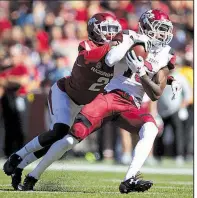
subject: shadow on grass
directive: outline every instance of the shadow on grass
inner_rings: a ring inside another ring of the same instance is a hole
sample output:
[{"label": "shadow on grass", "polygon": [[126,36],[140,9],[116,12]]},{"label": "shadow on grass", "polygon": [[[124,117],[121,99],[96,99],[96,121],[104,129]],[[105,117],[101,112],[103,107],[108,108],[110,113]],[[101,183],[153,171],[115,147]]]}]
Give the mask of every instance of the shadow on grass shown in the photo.
[{"label": "shadow on grass", "polygon": [[[93,188],[87,186],[87,187],[82,184],[79,183],[75,185],[68,184],[70,185],[63,184],[61,180],[57,180],[55,181],[47,181],[43,182],[43,181],[38,183],[35,187],[35,191],[34,191],[32,192],[42,193],[42,192],[44,193],[48,192],[55,193],[72,193],[89,194],[96,194],[100,193],[100,191],[99,187],[95,189],[91,189]],[[102,193],[118,193],[113,191],[115,190],[113,189],[111,189],[107,187],[107,188],[102,189]],[[0,189],[0,191],[9,192],[23,192],[21,191],[17,191],[13,189],[3,187],[5,188]],[[27,192],[31,192],[33,191],[25,191]]]},{"label": "shadow on grass", "polygon": [[8,191],[15,192],[17,190],[5,188],[1,189],[0,187],[0,191]]},{"label": "shadow on grass", "polygon": [[[97,194],[101,193],[101,189],[99,187],[95,189],[93,189],[90,187],[80,186],[80,184],[76,185],[70,185],[62,184],[62,182],[60,181],[53,182],[49,181],[51,182],[39,183],[40,184],[36,187],[36,191],[49,192],[61,192],[74,193],[89,194],[93,194],[97,193]],[[111,188],[110,188],[106,187],[108,188],[102,189],[102,193],[118,193],[118,192]]]}]

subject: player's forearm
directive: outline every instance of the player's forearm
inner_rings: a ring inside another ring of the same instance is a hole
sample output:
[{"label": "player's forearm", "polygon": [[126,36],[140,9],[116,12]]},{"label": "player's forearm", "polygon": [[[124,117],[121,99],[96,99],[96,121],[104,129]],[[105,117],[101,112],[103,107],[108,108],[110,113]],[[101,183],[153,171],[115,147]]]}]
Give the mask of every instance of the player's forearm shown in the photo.
[{"label": "player's forearm", "polygon": [[105,58],[105,63],[109,66],[113,66],[123,58],[128,50],[129,50],[134,43],[130,38],[125,38],[123,42],[118,45],[113,47],[107,54]]},{"label": "player's forearm", "polygon": [[145,91],[149,97],[152,101],[158,100],[160,96],[161,96],[163,91],[162,90],[159,85],[158,85],[151,80],[147,75],[145,75],[140,78],[140,79],[143,87]]}]

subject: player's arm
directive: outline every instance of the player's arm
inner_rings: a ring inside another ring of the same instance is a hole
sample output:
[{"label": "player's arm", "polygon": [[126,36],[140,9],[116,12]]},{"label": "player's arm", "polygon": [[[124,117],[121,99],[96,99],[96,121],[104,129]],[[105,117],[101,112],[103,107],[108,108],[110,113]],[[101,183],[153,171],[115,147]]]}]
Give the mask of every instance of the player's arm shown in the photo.
[{"label": "player's arm", "polygon": [[145,91],[152,101],[158,100],[162,94],[165,87],[167,83],[167,79],[170,72],[168,68],[167,67],[163,67],[156,75],[155,74],[154,81],[150,79],[148,75],[146,75],[146,74],[140,77],[141,82],[143,87]]},{"label": "player's arm", "polygon": [[141,35],[136,33],[136,32],[130,30],[126,30],[124,31],[123,32],[123,42],[118,45],[112,48],[107,54],[105,58],[105,62],[108,66],[112,67],[113,66],[121,60],[125,55],[130,48],[135,44],[139,43],[143,43],[145,47],[146,50],[148,50],[149,46],[149,38],[145,35]]},{"label": "player's arm", "polygon": [[105,58],[105,62],[108,66],[112,67],[113,66],[123,58],[128,50],[129,50],[134,43],[134,41],[127,35],[123,35],[123,42],[118,45],[114,47],[112,47],[112,48],[107,54]]},{"label": "player's arm", "polygon": [[107,53],[111,48],[110,44],[108,43],[106,44],[105,44],[101,46],[91,50],[87,51],[88,50],[82,50],[84,51],[80,52],[79,56],[83,56],[86,61],[91,62],[95,62],[95,63],[101,60]]},{"label": "player's arm", "polygon": [[162,94],[165,87],[167,83],[168,75],[170,74],[170,70],[174,69],[174,64],[175,60],[171,58],[167,65],[160,70],[158,72],[154,77],[154,80],[151,80],[149,76],[146,73],[144,65],[144,61],[142,57],[137,57],[134,51],[133,50],[129,53],[127,53],[126,57],[126,61],[129,67],[132,71],[133,73],[137,73],[139,76],[143,87],[145,91],[152,101],[158,100]]},{"label": "player's arm", "polygon": [[[82,51],[81,48],[82,50],[82,46],[80,46],[80,47],[81,53],[80,51],[79,56],[83,56],[86,61],[91,62],[95,62],[95,63],[101,60],[110,50],[112,48],[122,42],[123,38],[123,36],[121,32],[117,34],[110,42],[98,47],[93,49],[87,49],[84,47]],[[86,44],[87,46],[87,43]]]}]

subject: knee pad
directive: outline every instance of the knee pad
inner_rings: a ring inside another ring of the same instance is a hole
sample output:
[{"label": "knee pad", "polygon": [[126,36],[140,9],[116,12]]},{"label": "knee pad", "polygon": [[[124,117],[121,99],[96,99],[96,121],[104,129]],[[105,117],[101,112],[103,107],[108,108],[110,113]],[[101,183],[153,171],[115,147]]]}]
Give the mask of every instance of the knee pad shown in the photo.
[{"label": "knee pad", "polygon": [[82,141],[83,139],[89,135],[89,129],[81,122],[77,122],[76,124],[75,122],[71,129],[70,134],[75,137],[78,141]]},{"label": "knee pad", "polygon": [[66,135],[68,134],[70,127],[68,125],[61,123],[58,123],[54,124],[53,130],[48,132],[43,133],[38,137],[39,139],[40,145],[44,147],[47,146],[51,145],[55,142],[61,139]]},{"label": "knee pad", "polygon": [[76,139],[80,141],[82,140],[89,135],[89,128],[92,126],[91,123],[83,114],[79,113],[76,117],[73,125],[70,132],[68,133],[70,134],[76,138]]},{"label": "knee pad", "polygon": [[88,129],[91,125],[91,123],[83,114],[79,113],[76,117],[74,123],[82,122]]}]

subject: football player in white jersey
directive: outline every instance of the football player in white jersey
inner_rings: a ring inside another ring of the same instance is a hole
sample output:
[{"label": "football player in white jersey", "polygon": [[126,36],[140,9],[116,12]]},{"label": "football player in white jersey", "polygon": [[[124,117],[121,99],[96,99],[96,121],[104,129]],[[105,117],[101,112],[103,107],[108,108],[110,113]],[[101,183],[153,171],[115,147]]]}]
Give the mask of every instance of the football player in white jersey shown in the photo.
[{"label": "football player in white jersey", "polygon": [[[141,112],[140,103],[145,92],[154,101],[160,97],[166,85],[169,72],[169,70],[174,68],[175,56],[171,53],[172,51],[168,44],[172,38],[172,29],[173,27],[167,15],[159,10],[151,10],[144,13],[140,19],[140,33],[144,34],[149,37],[152,44],[152,48],[148,55],[147,59],[144,61],[141,57],[137,57],[133,51],[128,51],[124,59],[120,63],[117,57],[122,52],[117,48],[113,48],[107,55],[105,59],[108,65],[113,66],[116,62],[115,69],[115,75],[109,84],[105,88],[106,92],[98,95],[93,101],[84,107],[78,115],[72,128],[69,135],[67,135],[62,139],[55,143],[54,143],[37,168],[32,171],[26,178],[24,182],[23,189],[28,190],[32,189],[37,180],[47,167],[54,161],[58,159],[67,151],[74,147],[78,142],[82,140],[95,130],[101,127],[104,121],[108,120],[112,120],[121,127],[129,131],[138,131],[140,139],[135,149],[132,162],[126,175],[124,180],[120,185],[120,193],[128,193],[134,191],[144,191],[149,189],[154,184],[150,181],[146,181],[139,178],[138,172],[146,159],[152,147],[153,143],[158,131],[154,118],[149,114]],[[130,36],[134,36],[135,32],[129,31],[126,33]],[[49,158],[53,155],[53,159]]]}]

